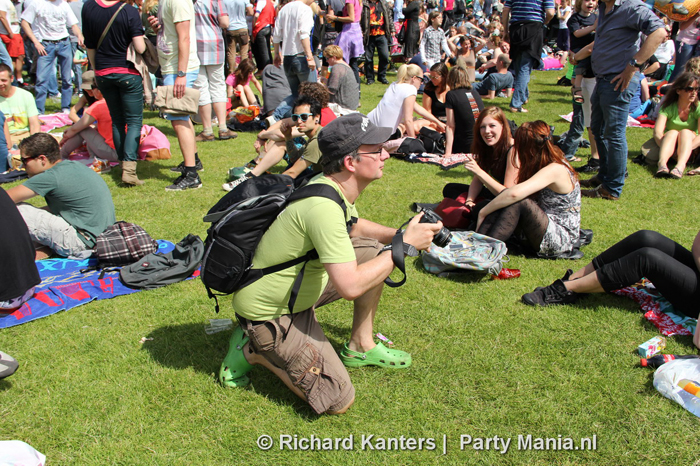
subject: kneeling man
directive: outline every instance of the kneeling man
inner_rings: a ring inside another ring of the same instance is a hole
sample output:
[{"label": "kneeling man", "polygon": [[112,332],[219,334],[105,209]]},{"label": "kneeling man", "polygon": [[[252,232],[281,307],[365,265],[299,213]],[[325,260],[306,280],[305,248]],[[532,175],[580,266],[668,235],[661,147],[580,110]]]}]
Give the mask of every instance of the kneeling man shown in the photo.
[{"label": "kneeling man", "polygon": [[[247,373],[255,363],[265,366],[284,382],[293,392],[306,401],[316,413],[341,414],[354,402],[354,389],[344,366],[357,367],[372,365],[389,368],[405,368],[411,365],[411,356],[405,352],[387,348],[373,339],[373,322],[385,280],[394,268],[391,251],[382,245],[391,244],[397,230],[359,218],[348,234],[347,223],[358,217],[355,202],[363,190],[373,181],[382,177],[384,164],[390,155],[381,147],[391,135],[393,129],[376,127],[363,114],[352,114],[333,120],[318,135],[323,173],[309,182],[328,185],[337,191],[347,207],[346,214],[336,202],[322,197],[300,199],[288,205],[262,237],[253,259],[257,269],[296,259],[315,247],[320,258],[306,263],[303,277],[292,313],[288,305],[292,289],[304,263],[265,276],[234,294],[233,303],[240,325],[234,333],[228,355],[222,364],[219,376],[224,386],[243,386],[249,383]],[[350,338],[338,355],[325,336],[316,318],[315,309],[341,298],[354,302],[353,323]],[[428,247],[441,224],[421,224],[418,216],[411,221],[403,234],[404,250],[412,254]]]},{"label": "kneeling man", "polygon": [[[32,240],[36,243],[47,247],[60,256],[86,257],[90,255],[97,237],[108,227],[115,223],[115,210],[110,191],[103,179],[91,169],[78,162],[61,159],[59,145],[51,135],[44,133],[37,133],[21,141],[19,146],[22,161],[30,178],[23,184],[10,189],[6,192],[16,204],[26,223]],[[37,195],[44,196],[47,204],[46,209],[40,209],[23,202]]]}]

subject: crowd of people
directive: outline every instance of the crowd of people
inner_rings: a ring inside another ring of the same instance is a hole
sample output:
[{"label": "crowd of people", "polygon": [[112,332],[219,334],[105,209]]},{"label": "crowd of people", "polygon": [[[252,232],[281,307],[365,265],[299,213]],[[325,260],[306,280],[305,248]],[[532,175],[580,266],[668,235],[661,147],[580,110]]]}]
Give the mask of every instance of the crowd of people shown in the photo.
[{"label": "crowd of people", "polygon": [[[235,167],[223,189],[229,192],[285,160],[284,174],[335,189],[345,208],[329,198],[313,197],[292,202],[263,235],[253,261],[260,268],[281,264],[315,248],[318,258],[267,275],[233,294],[233,307],[239,322],[218,377],[224,386],[241,387],[251,382],[247,374],[256,363],[265,366],[318,413],[343,413],[354,403],[354,389],[345,367],[406,368],[412,364],[411,354],[374,342],[373,324],[384,282],[396,265],[396,255],[413,255],[428,248],[442,224],[422,222],[420,213],[401,231],[360,218],[355,202],[369,184],[382,178],[388,146],[400,139],[415,138],[426,128],[445,135],[444,157],[467,153],[464,168],[473,175],[471,185],[447,184],[445,197],[462,198],[473,230],[503,241],[516,240],[538,257],[568,258],[581,239],[581,196],[615,201],[621,197],[626,177],[628,115],[651,99],[650,89],[660,98],[653,140],[658,152],[656,177],[682,178],[700,145],[699,59],[693,58],[700,30],[697,13],[681,23],[674,48],[671,28],[641,0],[560,0],[474,0],[469,6],[462,0],[388,2],[381,0],[311,1],[232,0],[89,1],[29,0],[0,6],[0,35],[6,47],[0,55],[0,111],[5,124],[0,147],[18,146],[29,180],[0,194],[4,235],[12,236],[11,266],[2,268],[3,282],[12,285],[0,294],[0,310],[14,310],[29,298],[39,281],[33,261],[50,255],[89,257],[98,235],[115,222],[114,205],[106,183],[84,164],[66,159],[83,143],[92,157],[121,164],[123,184],[135,187],[145,182],[136,175],[143,111],[164,88],[166,101],[195,99],[202,131],[197,134],[190,114],[161,109],[176,135],[183,161],[171,170],[180,174],[165,190],[180,191],[201,188],[199,144],[238,137],[227,121],[231,106],[258,107],[256,157],[243,167]],[[541,306],[574,302],[581,294],[615,290],[648,277],[677,310],[696,318],[700,286],[700,232],[690,251],[655,232],[642,231],[620,241],[583,268],[521,297],[525,304]],[[556,24],[560,60],[572,63],[573,121],[566,137],[557,142],[549,124],[539,119],[515,127],[501,108],[483,104],[494,99],[510,99],[506,111],[527,113],[530,73],[541,66],[548,23]],[[350,339],[337,355],[316,320],[315,309],[342,298],[355,303]],[[60,108],[74,122],[59,141],[39,128],[48,95],[59,95],[57,78],[61,75]],[[368,86],[378,81],[388,86],[376,108],[360,108],[362,76]],[[576,170],[571,164],[585,127],[590,131],[592,158]],[[24,201],[43,195],[49,208],[39,210]],[[290,290],[299,282],[294,313],[289,308]],[[393,83],[387,79],[392,60],[400,62]],[[159,67],[153,76],[145,63],[149,56]],[[74,79],[81,98],[71,107]],[[591,179],[578,179],[585,172],[597,172]],[[693,341],[700,349],[700,332]],[[34,95],[24,88],[33,83]]]}]

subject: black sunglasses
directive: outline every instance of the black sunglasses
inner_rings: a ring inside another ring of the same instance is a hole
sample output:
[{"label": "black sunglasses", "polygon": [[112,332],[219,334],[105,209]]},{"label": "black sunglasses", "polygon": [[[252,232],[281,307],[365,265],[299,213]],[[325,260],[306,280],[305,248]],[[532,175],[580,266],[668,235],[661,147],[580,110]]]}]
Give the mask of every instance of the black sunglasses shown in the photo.
[{"label": "black sunglasses", "polygon": [[292,121],[296,123],[300,120],[303,122],[307,121],[309,117],[313,117],[313,113],[302,113],[300,114],[293,114],[291,115]]},{"label": "black sunglasses", "polygon": [[40,156],[41,155],[33,155],[35,156],[25,157],[20,157],[20,161],[21,160],[23,164],[25,164],[30,160],[34,159]]},{"label": "black sunglasses", "polygon": [[698,92],[700,89],[699,87],[686,87],[684,88],[681,89],[687,92]]}]

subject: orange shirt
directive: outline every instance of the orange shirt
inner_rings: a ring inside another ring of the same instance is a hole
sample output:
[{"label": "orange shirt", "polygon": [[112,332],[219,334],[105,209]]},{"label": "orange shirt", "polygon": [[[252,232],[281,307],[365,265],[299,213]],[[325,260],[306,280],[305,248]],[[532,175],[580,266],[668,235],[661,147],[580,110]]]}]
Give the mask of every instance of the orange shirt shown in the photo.
[{"label": "orange shirt", "polygon": [[104,99],[96,101],[85,111],[91,116],[97,120],[97,130],[99,133],[105,140],[108,145],[114,149],[115,148],[113,140],[112,119],[107,106],[106,101]]}]

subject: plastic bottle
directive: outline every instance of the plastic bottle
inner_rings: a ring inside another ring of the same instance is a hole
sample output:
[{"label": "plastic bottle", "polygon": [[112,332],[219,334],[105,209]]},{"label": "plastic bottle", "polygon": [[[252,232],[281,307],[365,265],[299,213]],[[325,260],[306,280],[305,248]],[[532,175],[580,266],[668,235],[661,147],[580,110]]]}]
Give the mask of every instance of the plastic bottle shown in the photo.
[{"label": "plastic bottle", "polygon": [[658,354],[648,359],[642,358],[640,360],[640,365],[643,367],[647,367],[655,369],[664,364],[673,360],[678,359],[700,359],[700,356],[696,355],[678,355]]}]

